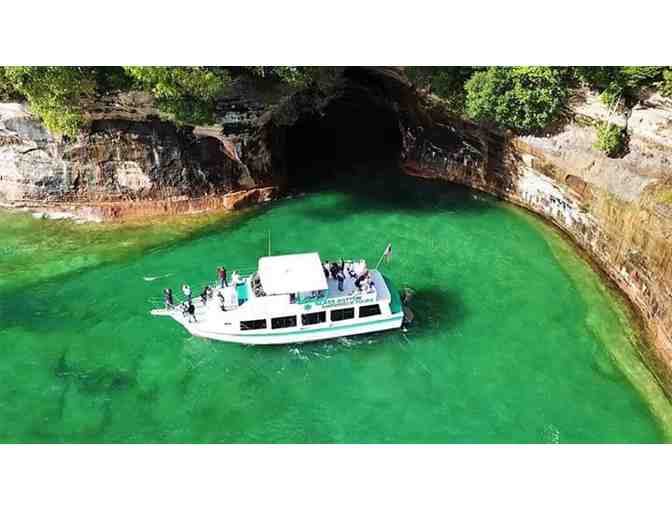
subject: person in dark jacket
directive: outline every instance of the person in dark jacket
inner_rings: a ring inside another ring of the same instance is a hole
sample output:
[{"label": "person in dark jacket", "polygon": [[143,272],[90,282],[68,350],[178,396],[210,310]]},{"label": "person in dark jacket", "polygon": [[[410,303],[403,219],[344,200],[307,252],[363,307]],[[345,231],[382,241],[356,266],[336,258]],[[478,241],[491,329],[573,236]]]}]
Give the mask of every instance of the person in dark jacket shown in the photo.
[{"label": "person in dark jacket", "polygon": [[343,286],[345,278],[345,274],[344,273],[340,268],[336,275],[336,277],[338,284],[338,288],[341,293],[344,289]]},{"label": "person in dark jacket", "polygon": [[227,276],[226,269],[222,266],[223,267],[218,267],[217,271],[219,276],[220,288],[223,288],[227,286]]},{"label": "person in dark jacket", "polygon": [[188,303],[187,308],[188,317],[189,322],[196,322],[195,311],[195,307],[191,299]]}]

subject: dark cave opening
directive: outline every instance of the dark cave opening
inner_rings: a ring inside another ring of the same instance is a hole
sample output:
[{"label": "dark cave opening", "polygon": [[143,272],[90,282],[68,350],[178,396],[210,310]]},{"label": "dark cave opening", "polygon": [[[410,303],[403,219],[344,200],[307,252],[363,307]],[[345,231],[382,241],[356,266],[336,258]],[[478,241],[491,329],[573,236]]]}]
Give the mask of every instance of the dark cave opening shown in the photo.
[{"label": "dark cave opening", "polygon": [[392,172],[398,169],[402,146],[399,116],[392,101],[374,84],[349,80],[322,111],[302,116],[295,124],[288,128],[285,134],[285,158],[288,186],[293,189],[328,185],[344,174],[353,173],[359,175],[369,173]]}]

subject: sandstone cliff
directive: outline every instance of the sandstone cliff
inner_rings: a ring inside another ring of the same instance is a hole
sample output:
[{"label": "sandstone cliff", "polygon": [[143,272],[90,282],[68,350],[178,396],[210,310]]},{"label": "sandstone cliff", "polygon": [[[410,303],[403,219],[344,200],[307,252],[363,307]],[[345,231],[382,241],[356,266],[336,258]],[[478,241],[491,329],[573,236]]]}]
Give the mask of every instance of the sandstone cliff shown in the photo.
[{"label": "sandstone cliff", "polygon": [[654,94],[634,108],[629,119],[620,116],[615,122],[628,125],[630,137],[629,152],[621,159],[607,158],[593,147],[596,140],[595,122],[606,119],[608,113],[593,94],[586,92],[573,105],[574,120],[553,134],[541,137],[530,136],[520,137],[495,132],[450,116],[426,99],[429,120],[409,129],[406,136],[409,152],[405,166],[409,173],[462,184],[488,192],[538,213],[566,232],[611,278],[639,310],[650,335],[645,347],[668,392],[672,396],[672,102]]},{"label": "sandstone cliff", "polygon": [[237,83],[230,95],[222,100],[219,106],[218,123],[213,126],[178,126],[171,122],[161,120],[148,95],[134,92],[100,98],[87,106],[89,125],[75,140],[52,135],[28,110],[25,104],[13,103],[0,104],[0,203],[4,205],[61,211],[66,210],[94,218],[115,217],[121,213],[133,215],[152,214],[205,207],[231,206],[238,202],[231,197],[255,197],[254,193],[238,193],[223,200],[224,195],[243,190],[263,189],[258,195],[259,200],[268,198],[275,183],[273,174],[253,175],[241,158],[244,145],[257,117],[269,106],[268,97],[255,97],[254,88],[245,83]]}]

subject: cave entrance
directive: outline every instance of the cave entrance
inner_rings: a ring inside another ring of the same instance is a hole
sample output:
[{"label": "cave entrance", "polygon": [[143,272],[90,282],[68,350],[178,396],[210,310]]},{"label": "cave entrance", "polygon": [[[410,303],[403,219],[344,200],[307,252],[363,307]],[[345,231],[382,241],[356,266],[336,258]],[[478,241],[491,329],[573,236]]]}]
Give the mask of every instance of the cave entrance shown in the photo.
[{"label": "cave entrance", "polygon": [[294,125],[287,129],[285,141],[285,158],[288,187],[294,188],[330,184],[343,175],[397,171],[402,148],[402,138],[398,113],[393,106],[394,102],[384,96],[381,90],[359,82],[347,81],[345,85],[321,112],[302,116]]}]

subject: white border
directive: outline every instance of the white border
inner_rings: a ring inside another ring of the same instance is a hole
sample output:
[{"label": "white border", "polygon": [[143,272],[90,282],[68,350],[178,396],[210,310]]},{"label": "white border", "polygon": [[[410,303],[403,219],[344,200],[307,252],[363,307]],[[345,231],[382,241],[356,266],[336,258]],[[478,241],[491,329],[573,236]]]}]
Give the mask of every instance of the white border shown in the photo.
[{"label": "white border", "polygon": [[[520,64],[585,65],[672,65],[670,2],[509,1],[490,2],[368,1],[310,2],[304,1],[174,2],[145,0],[102,2],[68,1],[5,2],[0,10],[0,65],[150,65],[507,65]],[[639,508],[669,506],[670,446],[285,446],[10,446],[0,446],[0,505],[4,508],[126,508],[253,508],[424,509],[429,507],[482,508]]]},{"label": "white border", "polygon": [[160,65],[509,65],[533,64],[572,65],[669,65],[671,3],[661,0],[632,2],[575,0],[444,1],[342,0],[335,2],[310,2],[306,0],[216,2],[200,0],[177,2],[150,0],[117,0],[111,3],[77,0],[53,1],[40,0],[29,2],[3,2],[0,30],[3,36],[0,64],[117,65],[121,64]]},{"label": "white border", "polygon": [[664,508],[668,501],[669,473],[669,447],[649,446],[297,446],[119,446],[6,446],[2,448],[0,504],[9,509],[28,508],[146,509],[259,508],[365,509],[488,508],[580,509],[597,508]]}]

